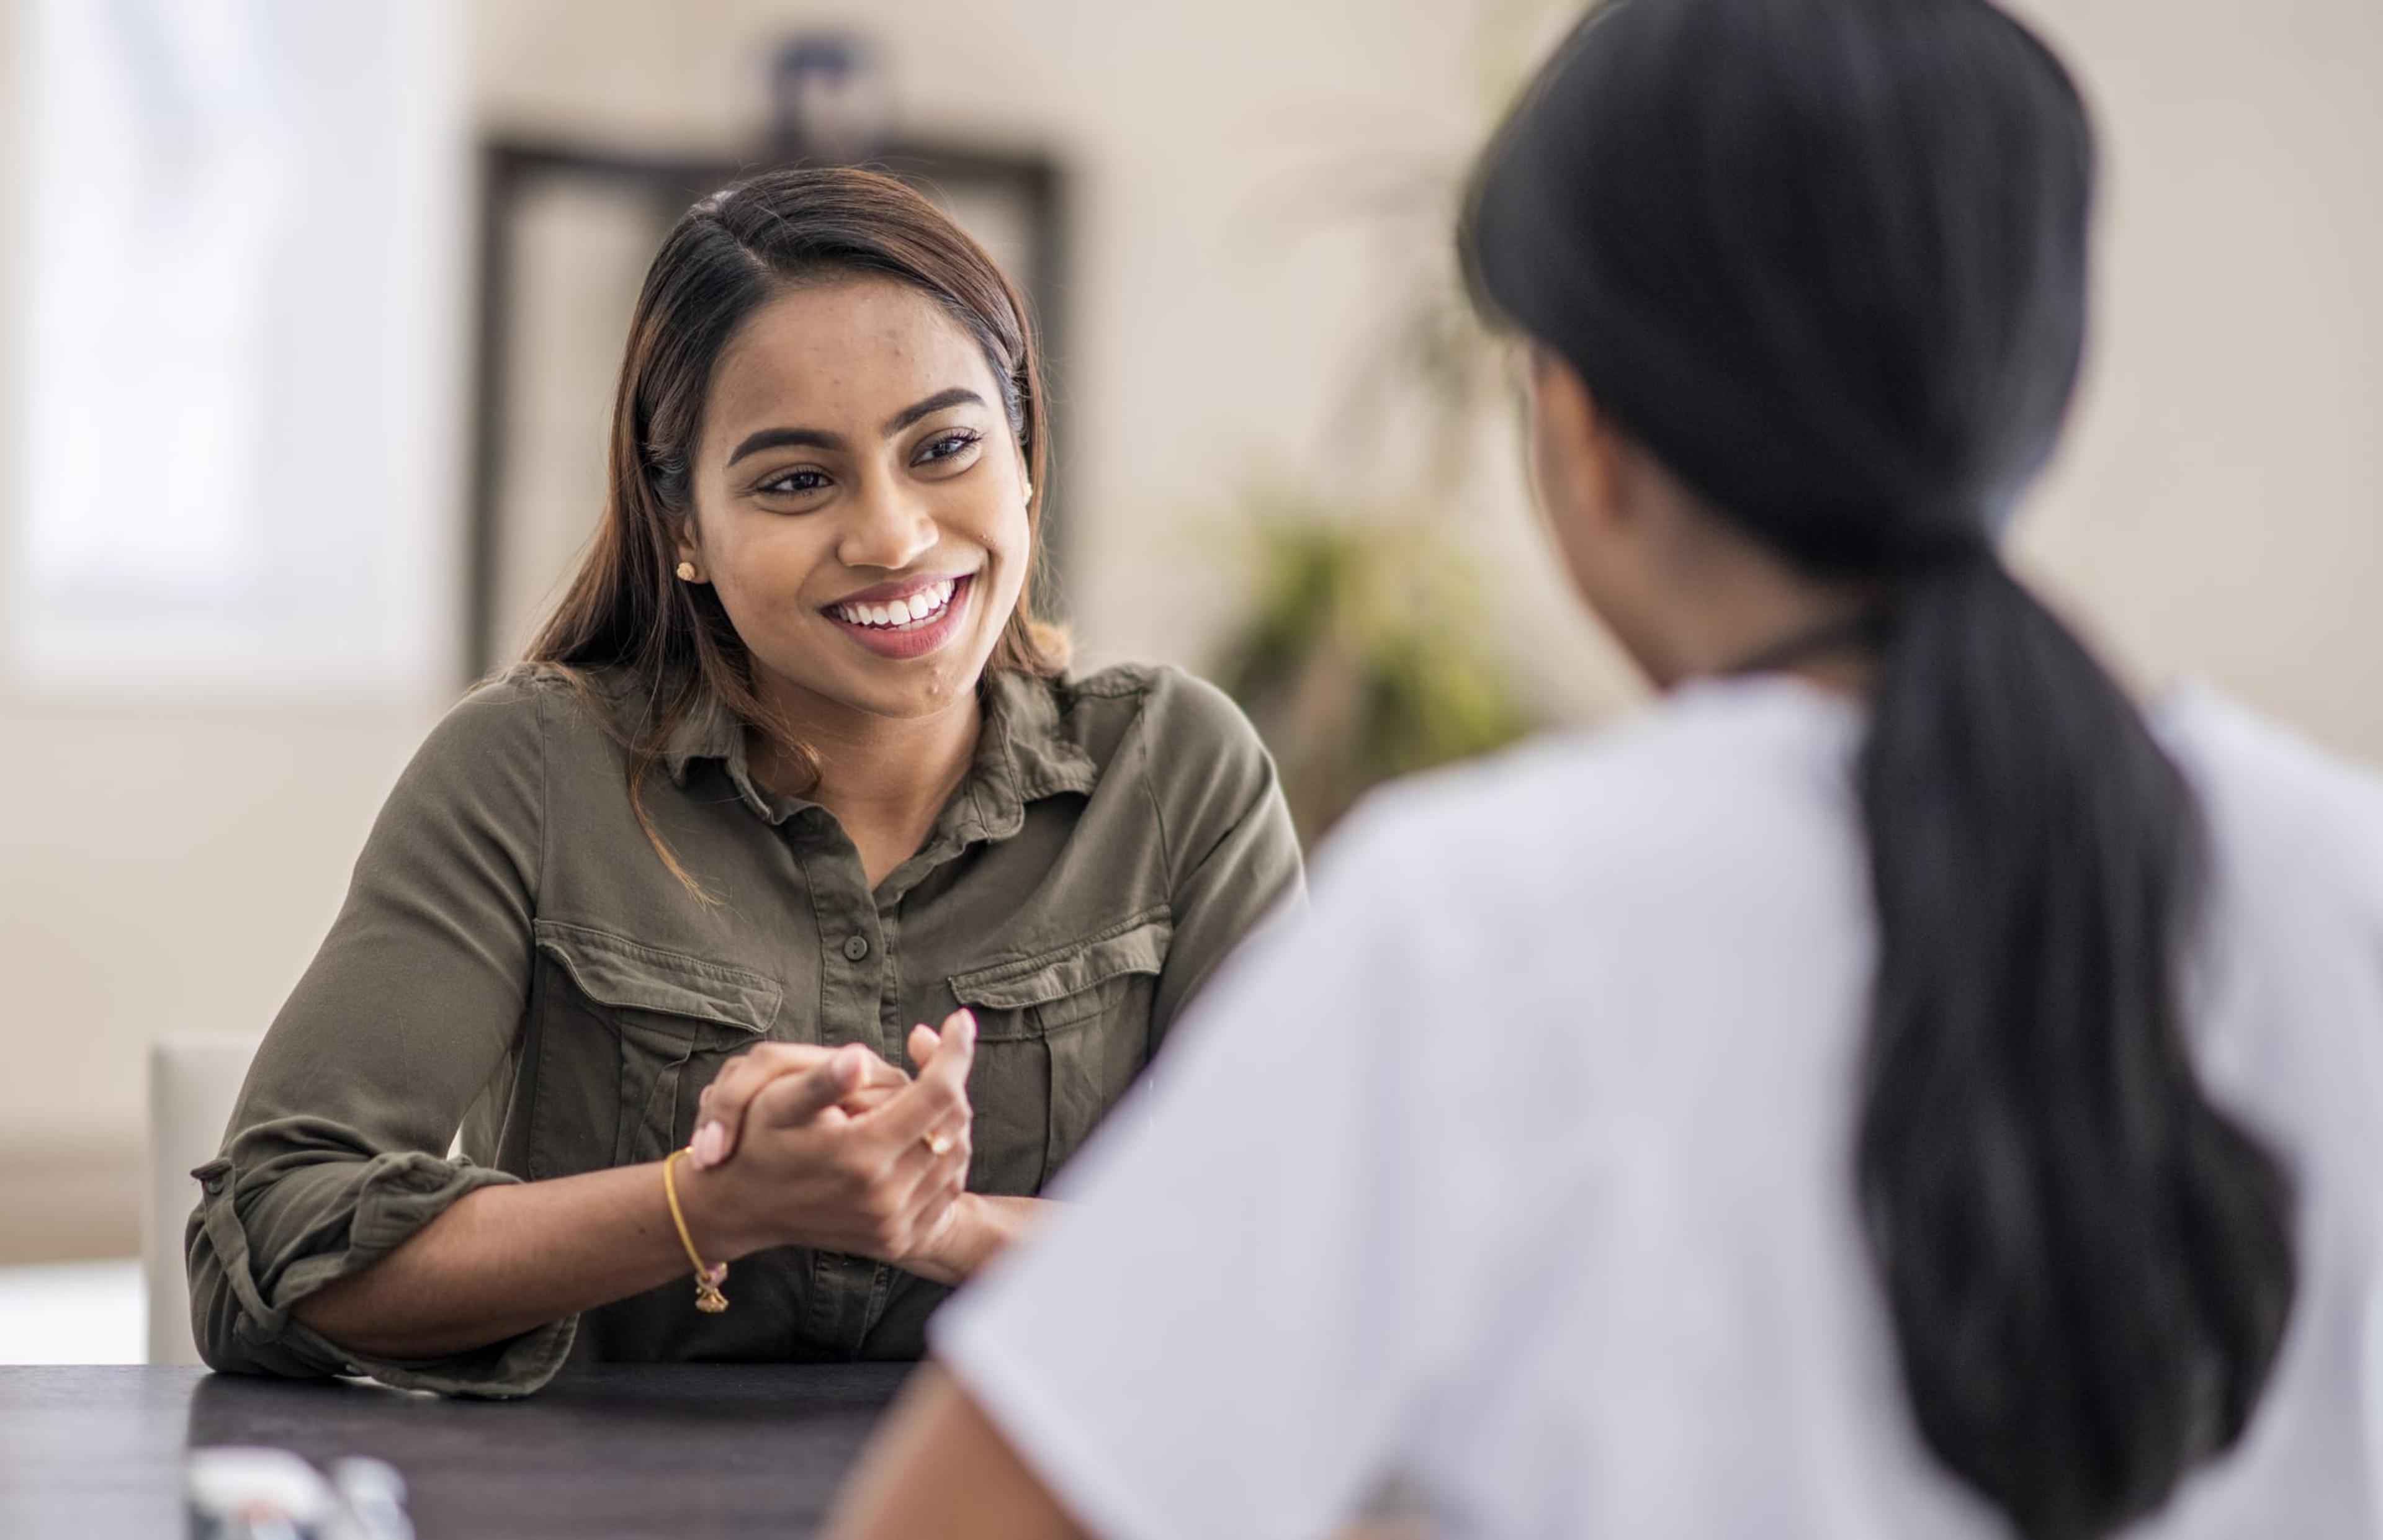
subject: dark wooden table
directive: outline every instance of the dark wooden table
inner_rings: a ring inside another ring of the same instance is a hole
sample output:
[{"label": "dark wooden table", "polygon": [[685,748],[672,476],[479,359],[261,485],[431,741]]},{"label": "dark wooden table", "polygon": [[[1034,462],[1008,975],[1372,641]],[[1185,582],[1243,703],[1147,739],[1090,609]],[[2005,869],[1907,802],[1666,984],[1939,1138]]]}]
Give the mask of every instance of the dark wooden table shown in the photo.
[{"label": "dark wooden table", "polygon": [[180,1497],[184,1450],[196,1445],[260,1444],[285,1447],[320,1464],[347,1454],[377,1456],[403,1472],[420,1540],[457,1537],[806,1535],[814,1531],[859,1447],[906,1376],[908,1365],[672,1365],[595,1366],[569,1369],[539,1395],[512,1403],[450,1400],[359,1384],[277,1382],[176,1367],[0,1367],[0,1536],[171,1537],[185,1534]]}]

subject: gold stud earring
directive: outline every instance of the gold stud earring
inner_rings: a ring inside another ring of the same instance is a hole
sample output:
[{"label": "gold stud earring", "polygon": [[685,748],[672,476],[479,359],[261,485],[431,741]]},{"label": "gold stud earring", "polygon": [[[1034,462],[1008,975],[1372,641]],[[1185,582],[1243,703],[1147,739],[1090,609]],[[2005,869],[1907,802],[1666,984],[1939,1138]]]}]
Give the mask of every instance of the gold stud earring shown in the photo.
[{"label": "gold stud earring", "polygon": [[676,565],[675,573],[680,580],[691,583],[697,580],[697,571],[691,562],[683,561]]},{"label": "gold stud earring", "polygon": [[1023,481],[1023,499],[1028,502],[1031,502],[1033,496],[1033,488],[1030,478]]}]

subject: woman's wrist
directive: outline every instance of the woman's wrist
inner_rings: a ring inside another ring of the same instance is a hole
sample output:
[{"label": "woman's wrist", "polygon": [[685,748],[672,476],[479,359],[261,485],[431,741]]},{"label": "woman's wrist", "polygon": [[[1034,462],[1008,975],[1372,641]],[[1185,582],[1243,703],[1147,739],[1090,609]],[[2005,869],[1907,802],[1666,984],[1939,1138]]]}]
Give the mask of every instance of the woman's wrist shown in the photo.
[{"label": "woman's wrist", "polygon": [[957,1200],[946,1226],[922,1255],[904,1262],[905,1269],[933,1281],[957,1287],[1034,1227],[1050,1205],[1047,1200],[1027,1197],[990,1196],[970,1192]]},{"label": "woman's wrist", "polygon": [[775,1243],[758,1233],[738,1196],[737,1184],[726,1167],[701,1168],[689,1160],[680,1160],[673,1174],[690,1237],[706,1264],[733,1262]]},{"label": "woman's wrist", "polygon": [[997,1247],[996,1219],[983,1196],[965,1191],[956,1199],[928,1245],[899,1263],[903,1269],[934,1283],[955,1287],[975,1272]]}]

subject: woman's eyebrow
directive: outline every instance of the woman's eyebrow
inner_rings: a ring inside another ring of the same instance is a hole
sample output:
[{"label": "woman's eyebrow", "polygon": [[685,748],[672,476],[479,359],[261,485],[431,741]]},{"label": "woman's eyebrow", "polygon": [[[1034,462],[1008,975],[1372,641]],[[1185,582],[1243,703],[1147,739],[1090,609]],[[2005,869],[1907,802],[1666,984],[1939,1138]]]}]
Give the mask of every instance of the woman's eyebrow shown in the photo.
[{"label": "woman's eyebrow", "polygon": [[[773,427],[756,431],[739,443],[724,463],[731,467],[750,454],[775,448],[806,447],[841,452],[848,447],[842,436],[818,428]],[[886,421],[880,431],[887,437],[896,433],[934,413],[963,404],[984,405],[983,397],[969,388],[956,387],[941,391],[906,408]]]},{"label": "woman's eyebrow", "polygon": [[983,399],[970,388],[955,387],[934,394],[897,413],[883,425],[881,432],[889,436],[899,432],[932,413],[955,406],[971,403],[983,406]]},{"label": "woman's eyebrow", "polygon": [[839,435],[822,430],[790,427],[772,427],[756,431],[739,443],[724,463],[730,468],[748,455],[771,449],[785,447],[808,447],[840,452],[846,448],[846,440]]}]

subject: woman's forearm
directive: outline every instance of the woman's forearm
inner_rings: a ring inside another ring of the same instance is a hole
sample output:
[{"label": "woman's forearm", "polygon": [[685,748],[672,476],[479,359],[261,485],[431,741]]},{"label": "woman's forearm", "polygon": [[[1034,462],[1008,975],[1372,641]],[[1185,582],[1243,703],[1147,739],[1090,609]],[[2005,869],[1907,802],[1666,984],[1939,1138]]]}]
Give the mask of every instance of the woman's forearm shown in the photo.
[{"label": "woman's forearm", "polygon": [[[689,1275],[691,1267],[670,1218],[657,1163],[522,1184],[484,1188],[464,1197],[379,1262],[306,1298],[293,1309],[298,1319],[337,1345],[374,1356],[402,1359],[440,1357],[482,1347]],[[1047,1201],[1034,1198],[970,1195],[944,1246],[907,1266],[935,1282],[958,1285],[1033,1226]],[[745,1251],[719,1217],[718,1175],[682,1164],[675,1175],[690,1227],[706,1262],[730,1261]]]},{"label": "woman's forearm", "polygon": [[[888,1100],[852,1115],[838,1104],[861,1090],[860,1066],[824,1059],[807,1073],[778,1078],[755,1103],[768,1113],[726,1164],[705,1168],[685,1160],[675,1172],[681,1204],[704,1263],[730,1262],[770,1245],[803,1244],[878,1256],[940,1282],[959,1283],[1032,1224],[1040,1201],[969,1195],[952,1202],[967,1157],[966,1140],[932,1145],[924,1136],[968,1114],[963,1084],[973,1040],[964,1029],[959,1051]],[[692,1269],[671,1217],[660,1162],[534,1182],[486,1187],[465,1196],[372,1266],[324,1287],[294,1306],[296,1318],[334,1343],[359,1353],[395,1359],[436,1358],[474,1349],[689,1275]],[[888,1211],[901,1222],[884,1229]]]},{"label": "woman's forearm", "polygon": [[[443,1357],[496,1343],[548,1323],[633,1295],[692,1273],[668,1209],[659,1162],[534,1182],[487,1187],[466,1195],[372,1266],[327,1286],[294,1306],[296,1318],[336,1344],[357,1352],[398,1360]],[[691,1231],[707,1263],[733,1260],[726,1225],[718,1221],[718,1173],[697,1172],[683,1161],[674,1175]]]}]

